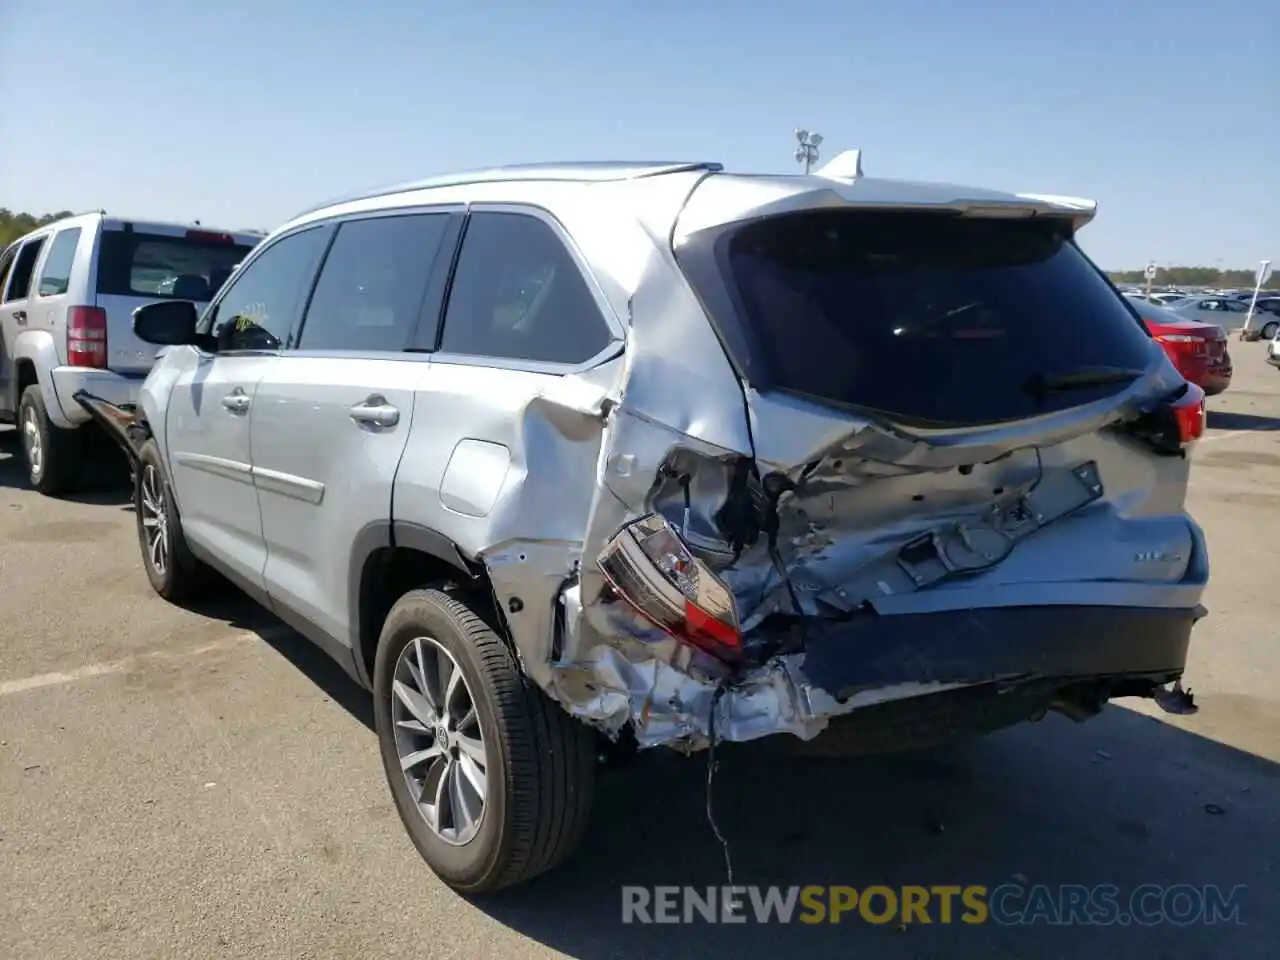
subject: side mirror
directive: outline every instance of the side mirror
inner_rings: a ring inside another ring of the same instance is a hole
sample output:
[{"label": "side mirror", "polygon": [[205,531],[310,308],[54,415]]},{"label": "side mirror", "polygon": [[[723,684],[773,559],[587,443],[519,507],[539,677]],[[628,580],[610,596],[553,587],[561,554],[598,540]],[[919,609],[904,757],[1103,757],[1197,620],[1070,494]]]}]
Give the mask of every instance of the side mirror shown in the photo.
[{"label": "side mirror", "polygon": [[134,310],[132,324],[134,334],[145,342],[161,346],[170,346],[192,344],[196,339],[195,329],[198,317],[194,302],[181,300],[170,300],[151,303]]}]

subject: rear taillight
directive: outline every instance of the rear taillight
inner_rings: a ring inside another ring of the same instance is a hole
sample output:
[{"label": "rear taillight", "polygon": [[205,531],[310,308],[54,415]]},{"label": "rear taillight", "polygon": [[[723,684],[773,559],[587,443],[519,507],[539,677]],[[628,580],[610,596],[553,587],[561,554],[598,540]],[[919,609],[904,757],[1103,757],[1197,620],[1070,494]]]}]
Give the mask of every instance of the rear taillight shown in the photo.
[{"label": "rear taillight", "polygon": [[1175,334],[1177,335],[1161,335],[1154,338],[1162,344],[1172,344],[1177,349],[1199,354],[1208,353],[1208,340],[1200,336]]},{"label": "rear taillight", "polygon": [[1120,426],[1121,430],[1146,442],[1157,452],[1164,455],[1185,456],[1187,447],[1202,436],[1206,428],[1205,392],[1198,386],[1188,381],[1185,390],[1172,399],[1160,403]]},{"label": "rear taillight", "polygon": [[94,368],[107,368],[107,316],[105,310],[97,307],[75,306],[67,309],[67,361],[70,366]]},{"label": "rear taillight", "polygon": [[732,592],[705,564],[695,558],[679,534],[660,515],[652,514],[624,526],[599,555],[599,567],[616,594],[650,622],[672,636],[730,664],[742,658],[742,639]]},{"label": "rear taillight", "polygon": [[1193,383],[1188,383],[1186,392],[1180,397],[1169,405],[1176,427],[1179,444],[1184,446],[1198,440],[1204,433],[1207,421],[1206,396],[1203,390]]}]

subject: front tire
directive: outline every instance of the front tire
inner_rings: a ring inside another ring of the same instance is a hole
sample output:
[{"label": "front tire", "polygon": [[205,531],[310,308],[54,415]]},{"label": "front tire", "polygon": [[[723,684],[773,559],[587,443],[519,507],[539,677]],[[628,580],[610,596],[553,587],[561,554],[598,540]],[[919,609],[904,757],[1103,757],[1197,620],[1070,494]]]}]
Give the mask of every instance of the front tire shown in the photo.
[{"label": "front tire", "polygon": [[375,719],[383,765],[398,812],[417,849],[434,872],[451,887],[465,894],[485,894],[522,882],[559,865],[580,843],[588,822],[595,777],[594,733],[567,715],[525,677],[504,641],[468,606],[440,590],[430,589],[408,592],[393,606],[381,632],[374,670]]},{"label": "front tire", "polygon": [[1280,330],[1280,321],[1268,321],[1261,329],[1261,335],[1262,339],[1270,340],[1274,339],[1278,330]]},{"label": "front tire", "polygon": [[18,425],[29,483],[35,490],[48,497],[74,492],[81,484],[84,465],[83,435],[79,430],[59,428],[51,422],[41,389],[37,384],[25,388],[19,406]]},{"label": "front tire", "polygon": [[181,522],[159,451],[154,440],[148,440],[139,450],[139,460],[134,473],[134,502],[137,532],[145,571],[154,590],[168,601],[177,602],[195,597],[206,588],[210,580],[210,571],[191,553],[182,531]]}]

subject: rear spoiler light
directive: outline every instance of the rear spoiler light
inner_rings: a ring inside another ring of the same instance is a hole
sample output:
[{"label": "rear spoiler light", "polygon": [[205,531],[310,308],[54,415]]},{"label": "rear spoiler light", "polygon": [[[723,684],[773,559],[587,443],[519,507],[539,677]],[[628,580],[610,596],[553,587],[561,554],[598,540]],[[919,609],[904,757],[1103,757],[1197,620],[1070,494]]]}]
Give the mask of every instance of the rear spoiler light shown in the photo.
[{"label": "rear spoiler light", "polygon": [[236,245],[237,241],[231,234],[200,230],[186,230],[185,235],[186,239],[194,240],[205,243],[227,245]]}]

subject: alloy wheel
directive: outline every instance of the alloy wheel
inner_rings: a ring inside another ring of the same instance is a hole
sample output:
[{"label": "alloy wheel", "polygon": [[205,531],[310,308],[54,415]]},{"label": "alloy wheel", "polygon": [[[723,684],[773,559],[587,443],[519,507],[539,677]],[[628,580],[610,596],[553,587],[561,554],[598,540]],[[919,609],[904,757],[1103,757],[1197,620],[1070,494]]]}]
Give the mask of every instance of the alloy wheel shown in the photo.
[{"label": "alloy wheel", "polygon": [[170,552],[168,518],[162,480],[156,467],[149,463],[144,465],[141,480],[141,502],[142,524],[146,541],[147,556],[155,572],[163,577],[167,570]]},{"label": "alloy wheel", "polygon": [[36,483],[42,475],[44,463],[44,455],[42,438],[37,419],[37,411],[33,408],[28,408],[24,415],[22,425],[22,438],[31,481]]},{"label": "alloy wheel", "polygon": [[445,648],[431,637],[416,637],[400,651],[394,670],[391,701],[395,746],[406,785],[429,829],[450,845],[464,845],[474,838],[481,825],[486,807],[488,762],[487,752],[473,696],[459,664]]}]

